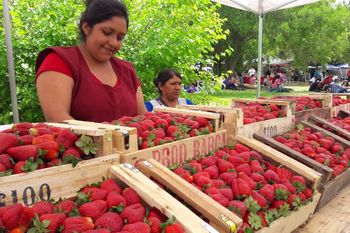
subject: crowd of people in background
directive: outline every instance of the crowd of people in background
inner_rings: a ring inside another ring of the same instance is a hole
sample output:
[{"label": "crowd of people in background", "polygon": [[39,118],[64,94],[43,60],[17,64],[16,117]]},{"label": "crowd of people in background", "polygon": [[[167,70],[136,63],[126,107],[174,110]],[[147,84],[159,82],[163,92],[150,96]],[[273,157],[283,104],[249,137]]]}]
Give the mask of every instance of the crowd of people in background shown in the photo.
[{"label": "crowd of people in background", "polygon": [[347,79],[342,80],[337,76],[333,75],[331,71],[327,71],[325,75],[323,75],[322,71],[316,69],[309,81],[310,83],[309,91],[318,92],[340,93],[346,93],[350,92],[350,88],[349,84],[350,80],[350,70],[348,70],[347,75]]}]

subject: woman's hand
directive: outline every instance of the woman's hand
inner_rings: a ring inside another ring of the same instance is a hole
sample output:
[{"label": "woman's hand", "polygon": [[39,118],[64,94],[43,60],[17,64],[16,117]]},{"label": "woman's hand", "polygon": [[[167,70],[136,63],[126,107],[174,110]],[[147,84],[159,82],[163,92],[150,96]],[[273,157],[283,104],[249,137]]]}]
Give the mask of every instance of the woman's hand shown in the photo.
[{"label": "woman's hand", "polygon": [[136,96],[137,104],[137,114],[143,114],[147,112],[144,101],[144,99],[141,87],[140,85],[137,90]]}]

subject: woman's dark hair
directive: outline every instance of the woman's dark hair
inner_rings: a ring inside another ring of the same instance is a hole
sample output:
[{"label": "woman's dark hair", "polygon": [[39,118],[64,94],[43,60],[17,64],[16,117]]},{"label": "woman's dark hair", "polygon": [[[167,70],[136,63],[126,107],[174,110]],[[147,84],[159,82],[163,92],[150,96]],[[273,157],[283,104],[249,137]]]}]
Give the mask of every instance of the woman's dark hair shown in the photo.
[{"label": "woman's dark hair", "polygon": [[128,14],[126,6],[118,0],[86,0],[86,10],[82,13],[79,24],[80,40],[85,41],[85,35],[82,29],[83,22],[86,22],[91,28],[95,25],[106,20],[108,20],[115,16],[117,17],[121,17],[125,18],[127,25],[128,29],[129,21]]},{"label": "woman's dark hair", "polygon": [[164,85],[165,85],[166,82],[174,76],[178,77],[178,78],[182,79],[181,75],[174,70],[170,69],[166,69],[161,71],[160,71],[158,75],[154,80],[154,84],[158,90],[159,94],[162,95],[162,93],[159,87],[159,84]]}]

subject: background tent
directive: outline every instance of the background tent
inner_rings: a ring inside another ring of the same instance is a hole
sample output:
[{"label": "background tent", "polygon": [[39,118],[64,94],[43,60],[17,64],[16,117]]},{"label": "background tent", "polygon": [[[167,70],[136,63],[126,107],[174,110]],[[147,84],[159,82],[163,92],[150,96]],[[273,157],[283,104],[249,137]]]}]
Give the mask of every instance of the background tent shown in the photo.
[{"label": "background tent", "polygon": [[314,3],[320,0],[212,0],[212,1],[235,8],[251,12],[259,16],[259,20],[258,43],[258,67],[257,88],[257,92],[256,97],[259,98],[260,96],[260,89],[261,83],[260,85],[261,70],[262,48],[262,39],[263,21],[263,17],[266,13],[283,9],[295,7],[299,6]]}]

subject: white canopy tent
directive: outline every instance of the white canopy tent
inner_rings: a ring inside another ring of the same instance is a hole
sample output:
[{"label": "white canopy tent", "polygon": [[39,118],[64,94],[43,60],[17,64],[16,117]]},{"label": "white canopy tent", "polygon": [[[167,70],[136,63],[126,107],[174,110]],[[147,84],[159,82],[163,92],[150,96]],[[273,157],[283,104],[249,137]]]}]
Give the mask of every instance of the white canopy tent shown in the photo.
[{"label": "white canopy tent", "polygon": [[212,0],[212,1],[235,8],[251,12],[259,16],[259,20],[258,43],[258,66],[257,89],[257,98],[261,97],[260,96],[260,85],[261,71],[262,49],[262,41],[263,21],[263,17],[266,13],[283,9],[290,8],[317,2],[318,0]]}]

